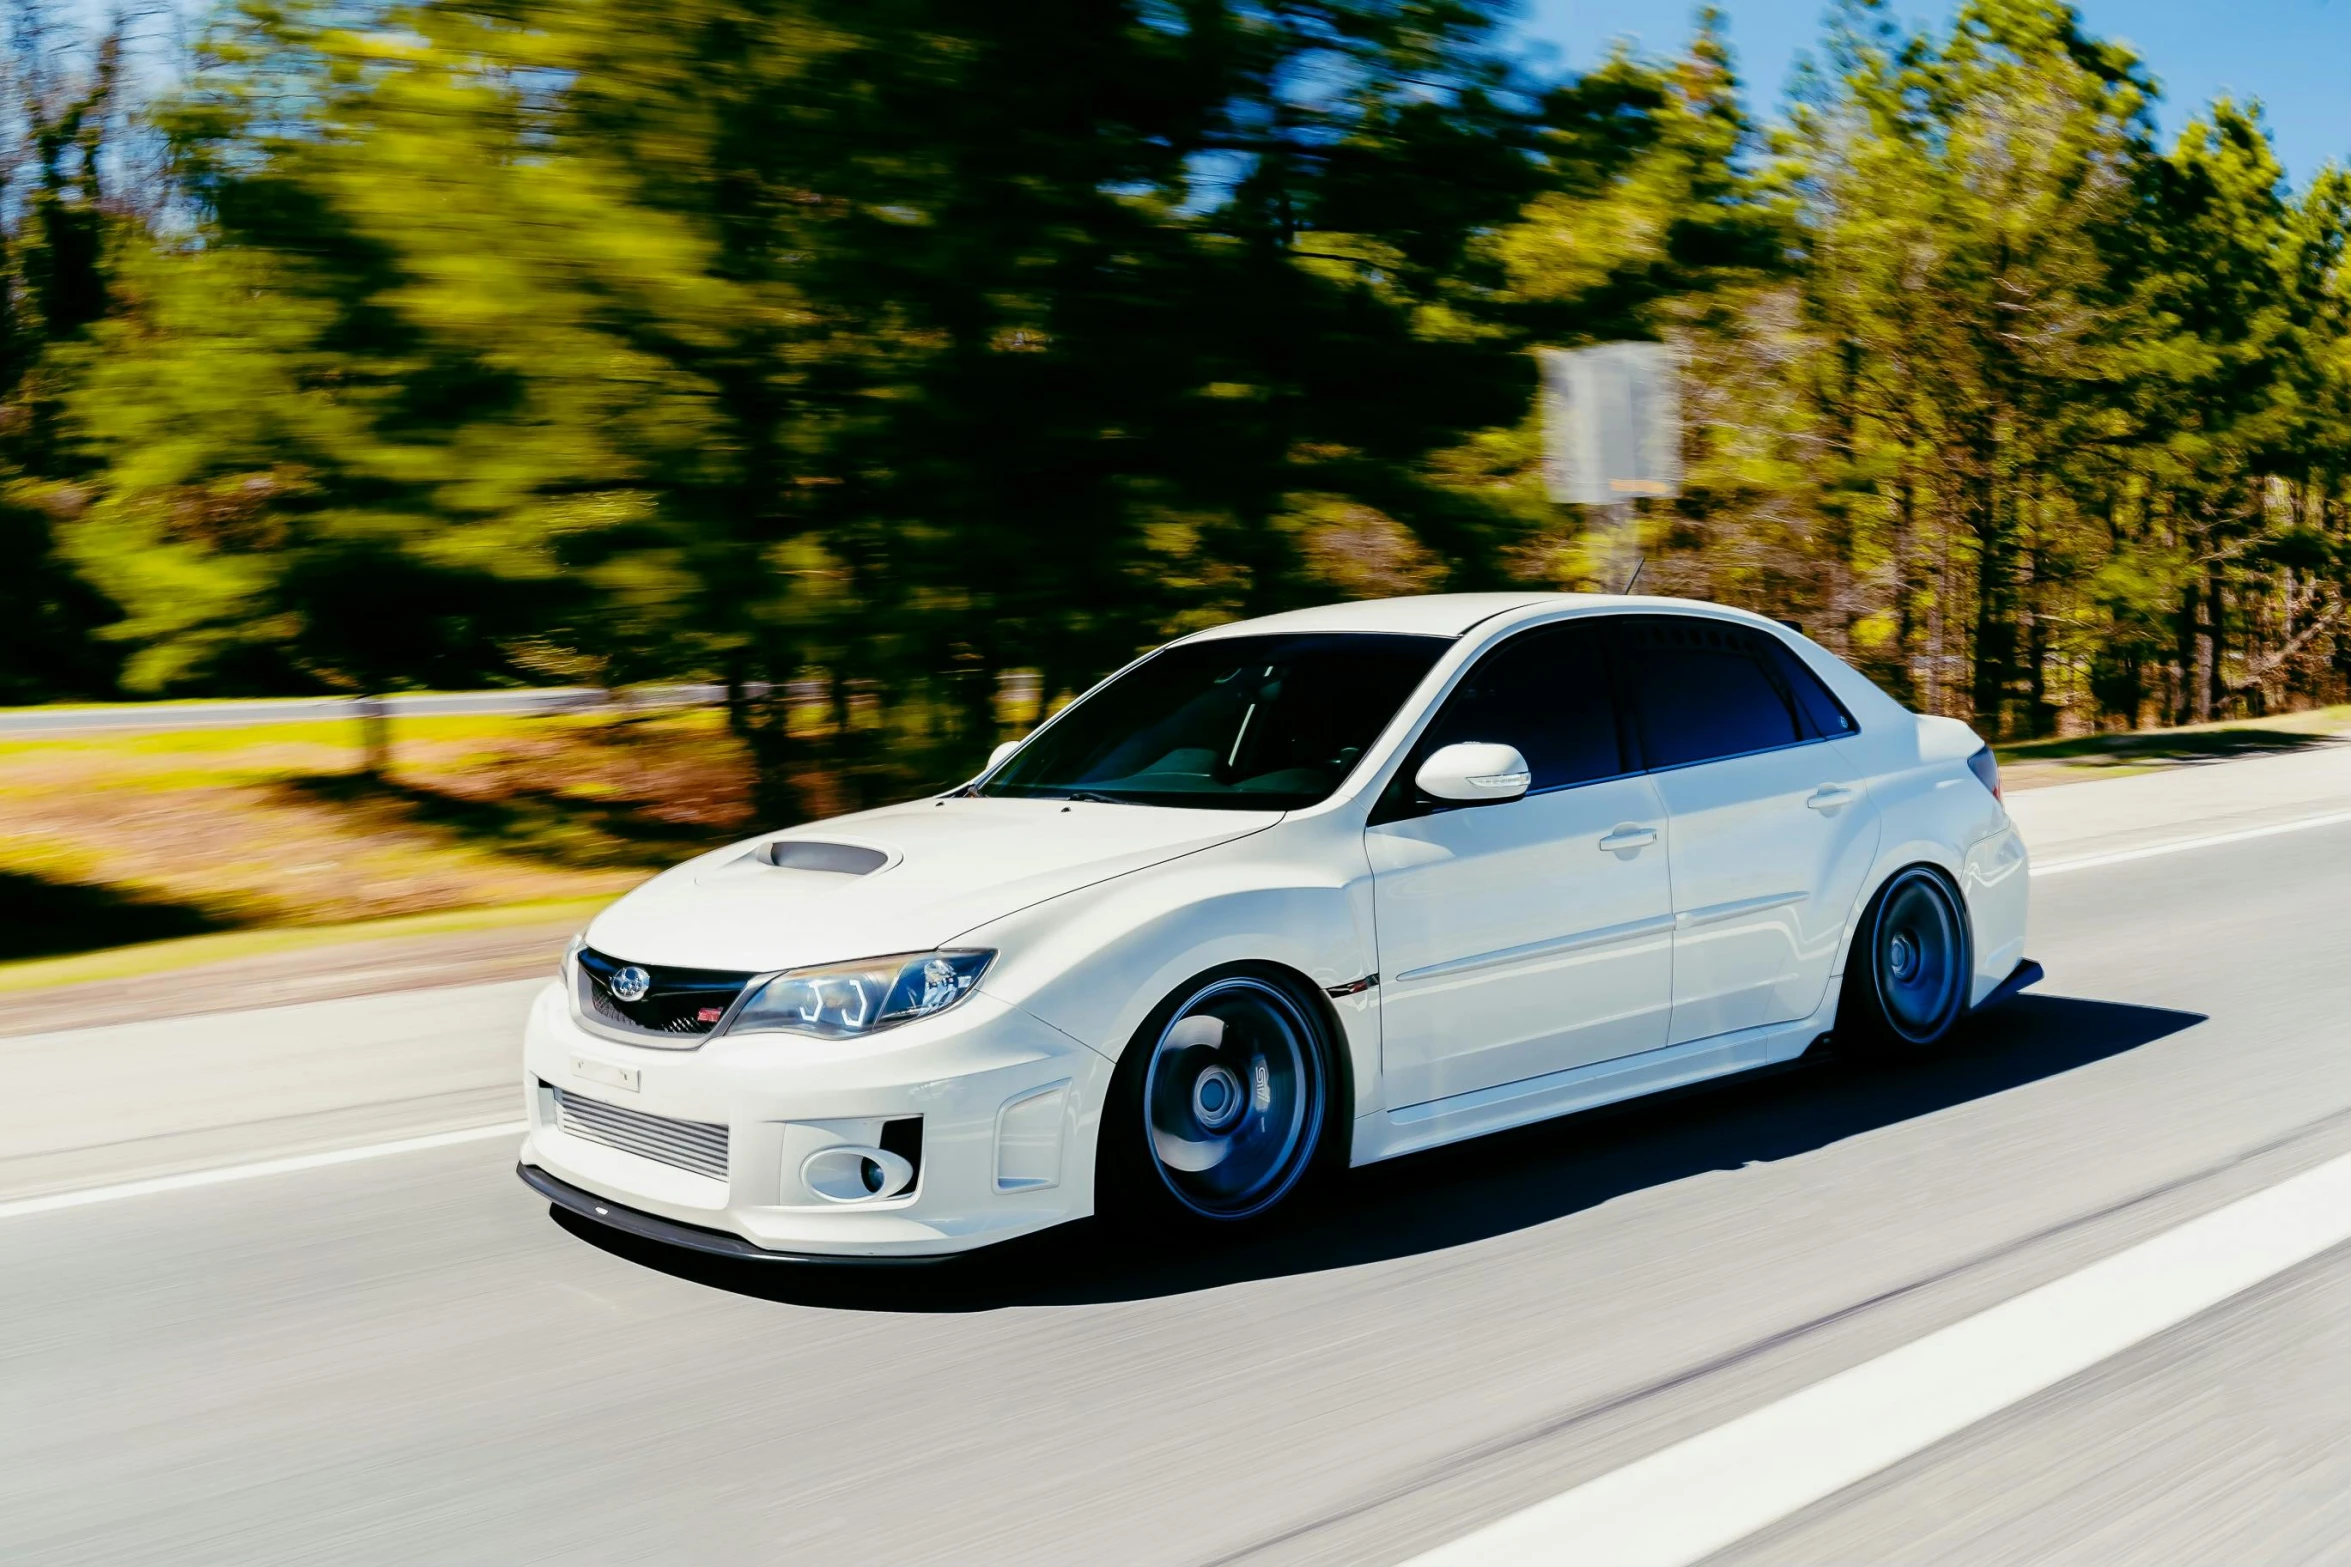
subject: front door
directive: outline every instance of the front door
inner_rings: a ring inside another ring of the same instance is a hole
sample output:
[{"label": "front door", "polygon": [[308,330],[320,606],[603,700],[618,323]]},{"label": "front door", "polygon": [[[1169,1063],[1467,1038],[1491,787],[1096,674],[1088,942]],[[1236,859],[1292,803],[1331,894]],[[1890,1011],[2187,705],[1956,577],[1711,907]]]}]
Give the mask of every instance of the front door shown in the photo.
[{"label": "front door", "polygon": [[[1365,831],[1375,890],[1387,1103],[1394,1110],[1662,1046],[1671,994],[1671,908],[1666,815],[1651,780],[1630,769],[1620,739],[1599,624],[1575,621],[1525,632],[1489,652],[1456,688]],[[1532,776],[1529,795],[1505,804],[1449,807],[1418,797],[1409,782],[1422,759],[1444,745],[1466,741],[1510,743],[1527,758]]]},{"label": "front door", "polygon": [[1626,689],[1643,753],[1670,818],[1675,917],[1671,1042],[1679,1043],[1809,1016],[1823,999],[1847,919],[1875,853],[1879,826],[1860,775],[1835,737],[1851,724],[1818,681],[1764,630],[1701,617],[1638,616],[1621,621]]}]

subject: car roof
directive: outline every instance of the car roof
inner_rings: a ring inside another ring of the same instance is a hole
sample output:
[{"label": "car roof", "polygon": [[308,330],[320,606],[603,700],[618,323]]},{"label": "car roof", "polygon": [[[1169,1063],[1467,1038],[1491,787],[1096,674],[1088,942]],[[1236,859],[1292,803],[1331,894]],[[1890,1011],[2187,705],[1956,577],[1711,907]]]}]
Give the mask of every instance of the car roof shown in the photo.
[{"label": "car roof", "polygon": [[1474,628],[1496,620],[1512,623],[1570,610],[1589,611],[1639,609],[1701,612],[1760,623],[1762,618],[1728,606],[1681,598],[1580,593],[1505,592],[1428,595],[1342,602],[1215,626],[1182,639],[1187,642],[1260,634],[1330,632],[1381,632],[1459,637]]}]

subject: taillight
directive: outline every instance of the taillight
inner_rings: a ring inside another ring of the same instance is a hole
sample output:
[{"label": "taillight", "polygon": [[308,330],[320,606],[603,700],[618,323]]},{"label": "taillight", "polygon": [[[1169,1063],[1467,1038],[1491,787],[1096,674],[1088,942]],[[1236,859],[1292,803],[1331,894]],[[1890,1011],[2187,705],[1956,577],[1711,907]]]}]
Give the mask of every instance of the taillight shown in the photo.
[{"label": "taillight", "polygon": [[1968,760],[1969,767],[1978,779],[1997,800],[2003,799],[1996,760],[1991,749],[1987,746],[1978,749]]}]

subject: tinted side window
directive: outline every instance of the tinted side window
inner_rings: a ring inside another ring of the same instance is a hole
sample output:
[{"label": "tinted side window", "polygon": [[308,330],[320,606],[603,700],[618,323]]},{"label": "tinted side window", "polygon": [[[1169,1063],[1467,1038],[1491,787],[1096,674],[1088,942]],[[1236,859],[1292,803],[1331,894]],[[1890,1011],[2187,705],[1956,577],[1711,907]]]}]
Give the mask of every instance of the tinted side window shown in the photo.
[{"label": "tinted side window", "polygon": [[1607,673],[1602,634],[1592,625],[1572,625],[1529,632],[1488,653],[1453,691],[1420,750],[1422,757],[1444,745],[1467,741],[1500,742],[1516,747],[1530,764],[1532,790],[1543,790],[1614,776],[1625,771]]},{"label": "tinted side window", "polygon": [[1805,724],[1808,737],[1831,737],[1855,733],[1858,726],[1843,705],[1792,649],[1778,639],[1767,639],[1767,646]]},{"label": "tinted side window", "polygon": [[1786,746],[1804,738],[1792,700],[1770,656],[1768,638],[1737,626],[1693,617],[1630,617],[1625,627],[1626,671],[1647,766],[1662,768]]}]

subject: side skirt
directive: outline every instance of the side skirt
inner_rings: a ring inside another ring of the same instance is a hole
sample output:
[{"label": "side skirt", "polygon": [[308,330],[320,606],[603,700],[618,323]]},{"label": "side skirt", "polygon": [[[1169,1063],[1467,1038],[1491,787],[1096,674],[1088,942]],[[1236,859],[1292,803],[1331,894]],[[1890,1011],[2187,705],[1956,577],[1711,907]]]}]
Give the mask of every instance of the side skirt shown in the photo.
[{"label": "side skirt", "polygon": [[1358,1118],[1354,1130],[1351,1164],[1363,1165],[1559,1116],[1793,1061],[1823,1034],[1834,1013],[1835,987],[1814,1016],[1617,1058],[1390,1111],[1376,1111]]},{"label": "side skirt", "polygon": [[1982,1011],[2009,999],[2045,978],[2045,970],[2041,964],[2028,958],[2020,962],[2014,970],[1980,1001],[1974,1004],[1970,1011]]}]

